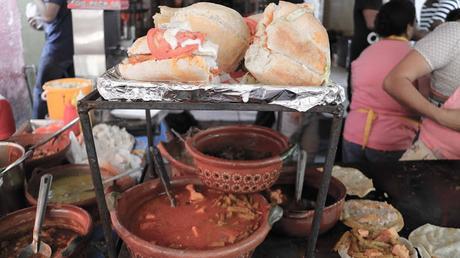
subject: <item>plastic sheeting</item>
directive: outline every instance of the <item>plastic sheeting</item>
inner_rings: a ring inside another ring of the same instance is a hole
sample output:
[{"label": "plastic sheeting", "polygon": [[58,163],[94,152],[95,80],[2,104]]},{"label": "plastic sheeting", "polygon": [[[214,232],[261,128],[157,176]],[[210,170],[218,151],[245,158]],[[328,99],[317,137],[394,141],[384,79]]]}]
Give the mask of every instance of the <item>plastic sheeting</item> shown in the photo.
[{"label": "plastic sheeting", "polygon": [[3,95],[12,105],[17,127],[30,117],[31,110],[23,70],[24,65],[20,15],[16,0],[1,0],[2,4],[0,11],[0,38],[0,95]]}]

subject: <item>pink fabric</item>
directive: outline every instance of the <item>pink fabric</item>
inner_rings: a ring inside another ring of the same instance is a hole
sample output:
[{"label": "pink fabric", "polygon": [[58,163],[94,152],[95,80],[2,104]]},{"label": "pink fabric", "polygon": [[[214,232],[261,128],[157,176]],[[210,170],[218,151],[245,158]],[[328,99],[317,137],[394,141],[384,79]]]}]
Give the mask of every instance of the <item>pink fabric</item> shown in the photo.
[{"label": "pink fabric", "polygon": [[30,117],[31,113],[31,107],[26,86],[23,70],[24,65],[20,13],[17,4],[17,0],[1,0],[0,18],[0,95],[3,95],[10,103],[15,117],[16,125],[20,125]]},{"label": "pink fabric", "polygon": [[345,139],[356,144],[362,145],[364,140],[364,130],[368,114],[357,111],[360,109],[371,109],[378,114],[373,123],[369,137],[367,147],[383,151],[396,151],[405,150],[410,147],[418,129],[416,123],[411,123],[401,118],[402,117],[410,118],[413,114],[407,109],[402,106],[384,91],[383,86],[383,82],[388,73],[400,62],[411,49],[409,43],[405,41],[391,40],[382,40],[366,48],[358,59],[352,63],[352,87],[353,92],[351,106],[351,110],[347,117],[345,124],[344,135]]},{"label": "pink fabric", "polygon": [[0,141],[2,141],[8,139],[15,131],[15,125],[13,116],[11,108],[9,102],[0,95]]},{"label": "pink fabric", "polygon": [[[423,143],[434,153],[438,153],[442,155],[446,159],[460,159],[460,132],[449,129],[440,125],[433,121],[429,119],[424,119],[421,126],[420,133],[420,138]],[[458,88],[450,98],[445,102],[444,107],[451,109],[460,109],[460,88]]]}]

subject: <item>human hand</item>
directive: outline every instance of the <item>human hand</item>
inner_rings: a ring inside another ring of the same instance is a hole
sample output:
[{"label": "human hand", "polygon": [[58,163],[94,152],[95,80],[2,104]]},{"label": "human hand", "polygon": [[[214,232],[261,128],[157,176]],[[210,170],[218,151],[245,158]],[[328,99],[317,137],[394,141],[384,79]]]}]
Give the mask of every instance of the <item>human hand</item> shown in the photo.
[{"label": "human hand", "polygon": [[28,17],[28,22],[31,27],[36,30],[42,30],[43,28],[43,26],[41,22],[40,22],[38,17],[30,17],[29,19]]},{"label": "human hand", "polygon": [[451,109],[441,108],[439,114],[436,118],[437,122],[440,124],[453,130],[460,131],[460,109]]}]

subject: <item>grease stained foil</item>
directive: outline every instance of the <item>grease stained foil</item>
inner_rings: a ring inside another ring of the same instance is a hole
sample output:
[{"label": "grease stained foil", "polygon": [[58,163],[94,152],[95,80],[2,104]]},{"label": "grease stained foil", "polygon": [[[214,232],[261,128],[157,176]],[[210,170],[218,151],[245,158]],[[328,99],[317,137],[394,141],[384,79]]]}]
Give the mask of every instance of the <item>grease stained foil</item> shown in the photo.
[{"label": "grease stained foil", "polygon": [[307,111],[313,107],[319,105],[334,105],[341,104],[345,99],[345,91],[342,87],[332,82],[327,83],[323,86],[317,87],[310,87],[280,86],[257,84],[217,84],[213,83],[203,84],[194,84],[167,82],[146,82],[130,80],[126,80],[121,77],[116,68],[112,68],[97,79],[97,87],[100,94],[104,99],[111,101],[121,100],[138,101],[196,102],[235,103],[254,103],[280,105],[302,112]]}]

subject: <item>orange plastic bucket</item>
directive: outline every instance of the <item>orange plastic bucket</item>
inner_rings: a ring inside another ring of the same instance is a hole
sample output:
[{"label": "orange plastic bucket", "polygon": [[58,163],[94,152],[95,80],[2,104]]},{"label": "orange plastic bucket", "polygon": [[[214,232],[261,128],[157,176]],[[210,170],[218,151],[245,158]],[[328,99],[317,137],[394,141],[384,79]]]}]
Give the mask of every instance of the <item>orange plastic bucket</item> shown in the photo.
[{"label": "orange plastic bucket", "polygon": [[92,90],[93,86],[93,82],[89,79],[77,78],[67,78],[54,80],[48,82],[43,85],[44,92],[42,94],[42,99],[47,102],[48,111],[50,119],[57,120],[62,120],[64,116],[64,111],[66,103],[73,103],[76,99],[80,92],[84,95],[89,94]]}]

